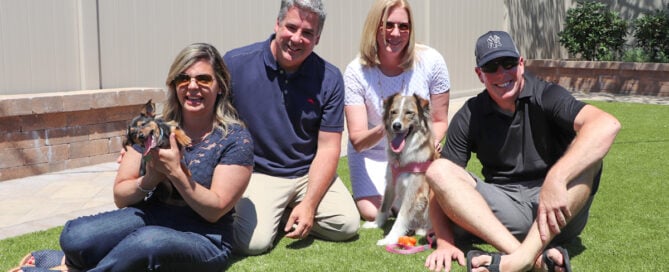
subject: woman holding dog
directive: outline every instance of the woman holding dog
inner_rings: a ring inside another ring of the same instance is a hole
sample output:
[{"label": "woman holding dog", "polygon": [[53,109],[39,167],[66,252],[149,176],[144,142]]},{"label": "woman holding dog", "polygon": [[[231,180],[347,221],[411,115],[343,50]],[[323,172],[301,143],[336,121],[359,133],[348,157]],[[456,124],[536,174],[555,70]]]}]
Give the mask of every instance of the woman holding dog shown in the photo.
[{"label": "woman holding dog", "polygon": [[[128,147],[122,158],[113,189],[115,203],[120,209],[91,216],[82,217],[66,223],[60,238],[66,265],[72,269],[90,271],[147,271],[151,270],[188,271],[220,271],[225,268],[231,251],[233,208],[247,186],[253,166],[253,145],[250,134],[239,119],[230,99],[230,81],[228,71],[218,51],[211,45],[199,43],[187,46],[178,55],[171,66],[166,82],[169,91],[163,114],[164,120],[176,122],[193,141],[181,151],[177,146],[174,133],[170,137],[170,149],[152,149],[146,157],[142,157],[143,147],[139,146]],[[172,186],[171,201],[156,197],[164,187],[161,183]],[[45,254],[36,251],[29,262],[36,264],[54,261],[37,259]],[[138,171],[142,160],[147,160],[145,175],[140,176]],[[59,263],[63,257],[62,253],[48,255]],[[186,164],[191,175],[181,168],[182,162]]]},{"label": "woman holding dog", "polygon": [[438,147],[447,130],[450,82],[446,64],[442,56],[435,50],[425,45],[416,43],[411,8],[407,0],[376,0],[369,12],[363,27],[359,54],[346,68],[344,77],[345,83],[345,111],[349,137],[348,157],[353,193],[358,208],[363,219],[367,221],[374,221],[381,204],[386,182],[387,155],[386,150],[387,143],[382,119],[383,111],[383,100],[397,93],[404,95],[416,94],[431,101],[431,116],[433,124],[434,144]]}]

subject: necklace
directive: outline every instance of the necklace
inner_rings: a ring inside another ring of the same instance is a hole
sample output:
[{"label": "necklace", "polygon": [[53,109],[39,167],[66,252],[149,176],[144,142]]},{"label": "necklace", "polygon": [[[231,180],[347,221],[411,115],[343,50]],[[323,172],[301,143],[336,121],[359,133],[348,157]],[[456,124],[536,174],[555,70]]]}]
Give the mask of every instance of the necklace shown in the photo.
[{"label": "necklace", "polygon": [[[399,89],[392,89],[392,86],[385,86],[389,89],[384,88],[383,82],[381,78],[382,76],[382,72],[380,68],[380,66],[378,70],[377,68],[377,83],[379,87],[379,93],[382,99],[382,100],[396,93],[401,93],[402,95],[406,95],[405,82],[407,71],[403,71],[401,74],[401,84]],[[395,77],[389,77],[391,80],[397,78]]]}]

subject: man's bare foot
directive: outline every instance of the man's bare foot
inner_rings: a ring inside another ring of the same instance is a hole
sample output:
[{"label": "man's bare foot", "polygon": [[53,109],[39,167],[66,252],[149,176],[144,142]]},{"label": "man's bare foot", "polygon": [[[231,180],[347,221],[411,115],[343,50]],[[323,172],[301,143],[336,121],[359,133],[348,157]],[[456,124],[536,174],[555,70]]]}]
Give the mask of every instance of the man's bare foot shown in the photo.
[{"label": "man's bare foot", "polygon": [[476,250],[472,250],[467,254],[468,260],[468,268],[471,267],[471,271],[477,272],[496,271],[526,271],[532,267],[531,261],[524,263],[522,259],[516,258],[519,256],[509,255],[504,255],[500,253],[488,253]]},{"label": "man's bare foot", "polygon": [[571,271],[571,268],[569,260],[569,256],[566,249],[559,247],[554,247],[545,250],[537,259],[534,266],[534,271],[555,271],[560,272],[567,271]]}]

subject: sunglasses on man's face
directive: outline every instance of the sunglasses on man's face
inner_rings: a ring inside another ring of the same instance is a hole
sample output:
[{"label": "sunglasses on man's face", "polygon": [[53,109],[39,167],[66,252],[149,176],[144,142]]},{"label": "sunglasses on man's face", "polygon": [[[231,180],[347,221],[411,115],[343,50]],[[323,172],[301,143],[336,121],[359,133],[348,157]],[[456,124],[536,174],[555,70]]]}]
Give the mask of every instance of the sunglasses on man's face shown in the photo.
[{"label": "sunglasses on man's face", "polygon": [[483,72],[486,73],[495,73],[498,69],[499,66],[502,66],[505,70],[509,70],[516,67],[519,63],[519,58],[507,57],[506,58],[502,58],[493,60],[488,62],[480,67]]},{"label": "sunglasses on man's face", "polygon": [[408,32],[410,29],[410,23],[403,23],[391,22],[389,21],[385,23],[385,30],[388,31],[393,31],[396,26],[398,28],[400,32]]},{"label": "sunglasses on man's face", "polygon": [[198,85],[206,87],[210,87],[213,83],[213,76],[206,74],[202,74],[191,77],[190,75],[184,74],[180,74],[173,79],[173,84],[178,88],[180,88],[186,86],[194,79]]}]

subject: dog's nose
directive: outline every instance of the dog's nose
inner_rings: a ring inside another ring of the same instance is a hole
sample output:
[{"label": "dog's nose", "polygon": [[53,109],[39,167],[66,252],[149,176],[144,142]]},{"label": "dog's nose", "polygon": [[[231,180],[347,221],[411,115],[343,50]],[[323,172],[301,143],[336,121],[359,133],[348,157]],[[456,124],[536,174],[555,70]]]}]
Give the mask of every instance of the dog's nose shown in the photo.
[{"label": "dog's nose", "polygon": [[402,124],[398,122],[394,122],[392,125],[393,130],[397,131],[402,129]]}]

